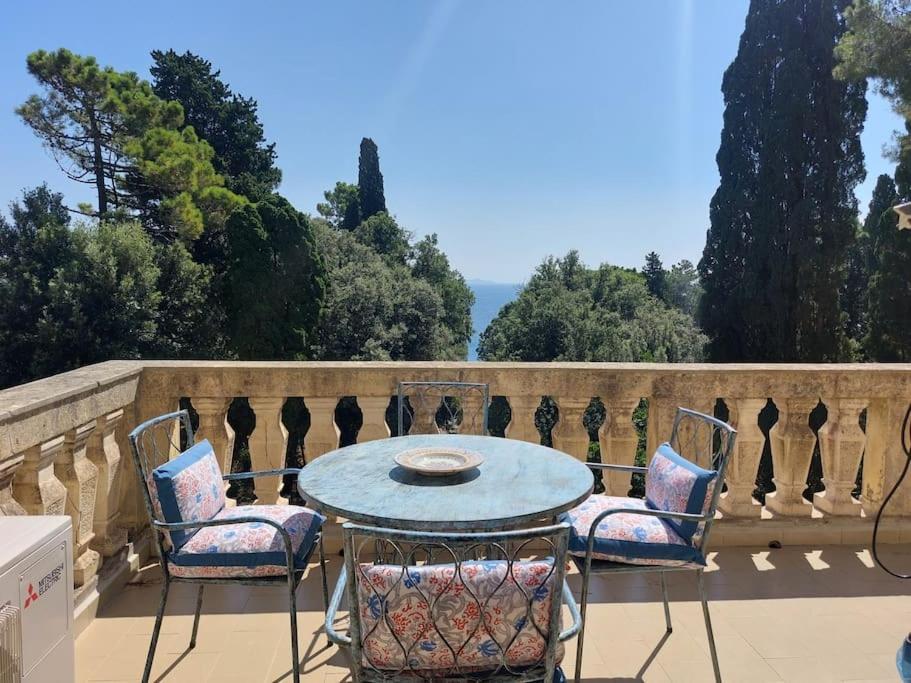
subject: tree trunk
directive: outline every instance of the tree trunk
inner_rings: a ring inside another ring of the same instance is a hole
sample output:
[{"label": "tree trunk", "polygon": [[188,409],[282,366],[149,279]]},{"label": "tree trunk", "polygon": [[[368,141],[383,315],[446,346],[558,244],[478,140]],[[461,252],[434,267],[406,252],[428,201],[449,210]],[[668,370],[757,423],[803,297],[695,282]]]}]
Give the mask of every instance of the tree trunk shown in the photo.
[{"label": "tree trunk", "polygon": [[93,143],[93,170],[95,175],[98,198],[98,213],[99,217],[104,217],[108,210],[101,141],[97,122],[94,111],[90,110],[89,113],[90,126]]}]

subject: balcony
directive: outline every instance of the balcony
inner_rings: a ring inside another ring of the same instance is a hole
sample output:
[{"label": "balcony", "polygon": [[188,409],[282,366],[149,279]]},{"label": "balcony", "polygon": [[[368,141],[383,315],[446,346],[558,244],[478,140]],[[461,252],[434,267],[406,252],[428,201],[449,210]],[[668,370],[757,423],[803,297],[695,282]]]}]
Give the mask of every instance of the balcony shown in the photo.
[{"label": "balcony", "polygon": [[[489,382],[492,396],[505,397],[511,413],[505,436],[535,441],[542,438],[534,417],[543,396],[551,397],[560,415],[549,436],[557,448],[586,459],[594,427],[582,419],[593,397],[599,397],[606,415],[596,434],[603,461],[632,464],[640,438],[631,416],[647,398],[646,453],[667,434],[677,404],[708,411],[720,405],[740,432],[714,532],[708,584],[722,669],[726,680],[894,680],[894,651],[911,626],[911,588],[876,569],[869,551],[873,516],[905,462],[898,432],[911,390],[911,365],[747,365],[179,362],[110,361],[0,392],[0,511],[4,514],[70,514],[76,531],[74,562],[78,680],[139,680],[159,591],[147,523],[125,437],[137,422],[175,408],[181,399],[189,399],[199,417],[199,434],[212,442],[227,468],[234,436],[225,416],[232,397],[247,396],[257,419],[248,443],[255,470],[282,465],[288,438],[280,419],[286,397],[303,397],[311,418],[304,445],[308,461],[338,446],[340,434],[335,411],[341,397],[355,396],[362,418],[358,441],[387,437],[386,411],[398,380],[442,379]],[[670,588],[676,630],[665,638],[659,590],[643,575],[595,580],[585,664],[586,680],[708,680],[712,671],[691,575],[672,576]],[[290,680],[287,623],[283,600],[262,588],[220,587],[207,598],[197,649],[186,653],[194,599],[179,586],[166,617],[155,668],[162,680]],[[306,680],[339,681],[348,673],[342,653],[324,649],[316,572],[311,572],[302,585],[299,623]],[[911,570],[911,557],[904,545],[911,537],[911,484],[895,496],[881,530],[887,559]],[[776,484],[762,506],[752,497],[762,454],[768,445]],[[803,494],[817,444],[824,487],[808,501]],[[758,418],[771,397],[779,416],[766,437]],[[280,481],[275,479],[255,491],[259,501],[280,501]],[[330,524],[328,535],[332,571],[338,571],[338,527]],[[614,477],[603,482],[609,492],[625,494],[630,481]],[[821,401],[826,413],[817,433],[810,426],[810,415]]]}]

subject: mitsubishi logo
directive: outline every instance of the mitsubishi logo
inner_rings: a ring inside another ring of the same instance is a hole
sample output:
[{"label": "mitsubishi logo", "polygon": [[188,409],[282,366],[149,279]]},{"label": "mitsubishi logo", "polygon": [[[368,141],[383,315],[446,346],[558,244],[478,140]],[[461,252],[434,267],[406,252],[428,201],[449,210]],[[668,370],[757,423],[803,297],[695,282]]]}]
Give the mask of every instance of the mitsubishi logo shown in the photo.
[{"label": "mitsubishi logo", "polygon": [[32,583],[28,585],[27,591],[28,595],[23,609],[29,608],[30,604],[38,600],[39,596],[35,591]]}]

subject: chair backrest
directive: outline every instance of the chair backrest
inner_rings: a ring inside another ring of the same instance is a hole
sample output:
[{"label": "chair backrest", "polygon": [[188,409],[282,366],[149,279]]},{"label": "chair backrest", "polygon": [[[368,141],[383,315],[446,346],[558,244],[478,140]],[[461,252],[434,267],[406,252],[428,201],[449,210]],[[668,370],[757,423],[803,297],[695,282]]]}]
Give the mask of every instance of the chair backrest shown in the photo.
[{"label": "chair backrest", "polygon": [[397,416],[398,434],[425,434],[438,433],[487,434],[489,406],[489,385],[484,383],[448,382],[399,382],[397,393]]},{"label": "chair backrest", "polygon": [[527,680],[551,680],[563,653],[559,642],[561,605],[569,527],[563,524],[522,531],[475,534],[447,534],[401,531],[347,524],[343,528],[354,680],[364,681],[399,680],[404,676],[435,680],[479,676],[484,680],[521,677]]},{"label": "chair backrest", "polygon": [[714,417],[692,410],[680,407],[676,413],[669,443],[672,449],[680,456],[704,469],[713,470],[717,473],[702,512],[708,517],[708,521],[699,526],[692,538],[693,544],[704,553],[723,486],[726,469],[733,450],[737,432],[732,426]]},{"label": "chair backrest", "polygon": [[[135,465],[147,511],[151,520],[165,523],[153,480],[153,472],[155,468],[169,461],[183,450],[192,447],[195,443],[190,417],[187,410],[180,410],[152,418],[139,425],[130,432],[129,437]],[[170,537],[167,532],[155,531],[160,557],[164,560],[166,553],[172,546]]]}]

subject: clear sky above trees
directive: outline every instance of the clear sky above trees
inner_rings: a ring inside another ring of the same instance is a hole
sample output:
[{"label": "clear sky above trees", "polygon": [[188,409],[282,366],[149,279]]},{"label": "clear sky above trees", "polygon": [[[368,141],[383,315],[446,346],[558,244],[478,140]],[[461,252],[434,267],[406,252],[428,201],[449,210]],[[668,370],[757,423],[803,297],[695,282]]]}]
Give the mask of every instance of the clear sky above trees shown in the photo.
[{"label": "clear sky above trees", "polygon": [[[27,53],[62,46],[148,77],[152,49],[192,50],[213,62],[234,90],[257,99],[267,138],[275,143],[283,178],[280,190],[298,208],[312,210],[337,180],[357,181],[350,154],[364,135],[380,145],[384,175],[395,179],[386,196],[401,224],[439,234],[440,247],[465,276],[503,281],[525,280],[544,256],[579,248],[588,260],[641,268],[642,255],[654,248],[666,264],[699,259],[708,222],[708,203],[718,181],[715,159],[722,122],[721,75],[734,56],[746,13],[747,0],[655,0],[645,3],[584,2],[558,12],[553,3],[512,1],[480,4],[410,0],[396,3],[341,2],[272,7],[252,20],[249,2],[160,3],[154,13],[129,4],[100,2],[90,15],[72,3],[15,3],[6,9],[0,35],[0,157],[0,195],[5,201],[46,180],[71,203],[90,198],[90,188],[69,185],[12,110],[36,89],[23,64]],[[868,176],[857,192],[864,211],[878,174],[894,170],[879,152],[899,124],[886,103],[873,103],[863,137]]]}]

